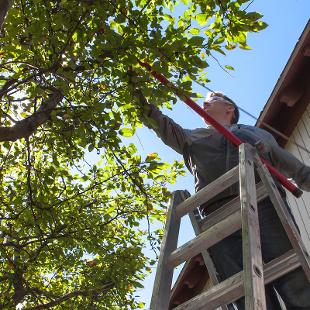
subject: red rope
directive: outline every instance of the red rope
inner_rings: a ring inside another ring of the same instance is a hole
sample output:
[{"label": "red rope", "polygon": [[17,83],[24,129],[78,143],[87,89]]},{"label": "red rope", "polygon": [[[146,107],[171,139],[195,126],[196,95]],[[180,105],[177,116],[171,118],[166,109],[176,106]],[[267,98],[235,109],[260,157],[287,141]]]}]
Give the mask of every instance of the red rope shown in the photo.
[{"label": "red rope", "polygon": [[[184,102],[201,116],[208,123],[216,129],[221,133],[231,142],[235,145],[238,146],[243,143],[240,139],[218,122],[203,109],[200,106],[173,84],[163,75],[153,70],[150,64],[143,62],[139,61],[140,65],[146,68],[150,73],[154,77],[163,84],[169,88]],[[288,190],[297,197],[301,197],[302,192],[296,185],[291,182],[282,174],[272,166],[265,160],[261,158],[262,161],[266,166],[271,174],[278,178],[279,182]]]}]

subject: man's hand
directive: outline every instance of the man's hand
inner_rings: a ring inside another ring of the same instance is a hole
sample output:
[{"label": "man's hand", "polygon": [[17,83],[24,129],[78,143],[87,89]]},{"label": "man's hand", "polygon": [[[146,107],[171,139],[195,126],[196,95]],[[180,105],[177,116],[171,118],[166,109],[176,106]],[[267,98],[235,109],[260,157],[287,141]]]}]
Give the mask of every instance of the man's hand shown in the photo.
[{"label": "man's hand", "polygon": [[136,72],[132,68],[129,68],[127,72],[128,78],[128,83],[132,91],[132,93],[135,99],[138,104],[138,109],[140,110],[141,114],[140,116],[148,117],[150,113],[151,109],[149,104],[142,92],[139,88],[137,83],[138,81]]},{"label": "man's hand", "polygon": [[138,80],[136,72],[131,68],[129,68],[127,72],[128,78],[128,83],[131,90],[134,98],[137,104],[137,108],[139,111],[139,117],[143,124],[150,128],[154,129],[154,130],[158,128],[158,125],[151,116],[152,111],[157,109],[153,104],[149,104],[147,100],[138,86]]}]

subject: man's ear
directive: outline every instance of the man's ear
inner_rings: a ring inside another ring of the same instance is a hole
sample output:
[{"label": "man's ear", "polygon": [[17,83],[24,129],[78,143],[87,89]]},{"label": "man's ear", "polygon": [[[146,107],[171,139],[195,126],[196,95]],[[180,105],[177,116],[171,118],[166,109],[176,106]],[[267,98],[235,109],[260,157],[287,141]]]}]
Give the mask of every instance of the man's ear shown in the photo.
[{"label": "man's ear", "polygon": [[228,113],[233,112],[234,114],[235,108],[233,105],[229,104],[226,105],[226,110]]},{"label": "man's ear", "polygon": [[235,115],[234,117],[235,108],[234,106],[229,104],[228,106],[227,104],[226,110],[226,114],[231,116],[230,122],[233,123],[234,119]]}]

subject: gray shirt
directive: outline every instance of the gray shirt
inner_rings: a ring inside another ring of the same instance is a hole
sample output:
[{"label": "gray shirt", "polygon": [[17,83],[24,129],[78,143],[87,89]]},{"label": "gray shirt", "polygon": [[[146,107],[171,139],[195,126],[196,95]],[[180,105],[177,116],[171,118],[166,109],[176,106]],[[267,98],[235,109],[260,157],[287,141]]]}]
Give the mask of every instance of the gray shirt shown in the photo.
[{"label": "gray shirt", "polygon": [[[150,109],[146,118],[151,119],[151,122],[146,122],[147,126],[155,131],[165,144],[169,146],[179,153],[183,155],[186,166],[193,175],[195,179],[195,186],[196,192],[238,164],[238,149],[221,134],[212,127],[191,130],[183,128],[161,112],[158,108],[153,105],[149,105]],[[242,141],[249,143],[253,145],[260,140],[264,146],[264,154],[260,154],[288,178],[292,178],[298,186],[307,191],[310,191],[310,168],[306,166],[289,152],[280,147],[272,135],[268,132],[260,128],[246,125],[235,124],[227,128]],[[231,187],[214,198],[210,203],[229,196],[238,194],[238,186],[236,185]]]}]

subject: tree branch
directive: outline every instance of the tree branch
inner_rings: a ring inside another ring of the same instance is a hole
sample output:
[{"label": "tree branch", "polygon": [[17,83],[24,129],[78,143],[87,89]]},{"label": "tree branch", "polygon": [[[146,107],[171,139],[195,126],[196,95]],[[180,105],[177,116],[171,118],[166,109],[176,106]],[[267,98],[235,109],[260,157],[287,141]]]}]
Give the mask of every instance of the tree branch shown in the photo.
[{"label": "tree branch", "polygon": [[13,283],[14,291],[13,298],[15,305],[16,305],[21,302],[27,293],[27,292],[23,284],[23,272],[17,268],[15,268],[15,271],[13,277]]},{"label": "tree branch", "polygon": [[15,141],[22,138],[27,138],[36,131],[37,128],[48,120],[52,111],[63,98],[62,92],[58,90],[54,90],[47,100],[43,102],[38,110],[30,116],[22,120],[17,122],[17,123],[10,127],[6,127],[0,126],[0,141]]},{"label": "tree branch", "polygon": [[0,13],[0,37],[2,33],[2,30],[3,24],[7,14],[13,3],[13,1],[11,0],[1,0]]},{"label": "tree branch", "polygon": [[30,310],[34,310],[45,309],[53,307],[69,299],[79,296],[86,296],[90,295],[106,293],[106,292],[114,287],[114,283],[113,282],[109,282],[100,287],[101,288],[96,288],[84,290],[77,290],[62,296],[50,302],[33,307],[29,308],[26,309]]}]

